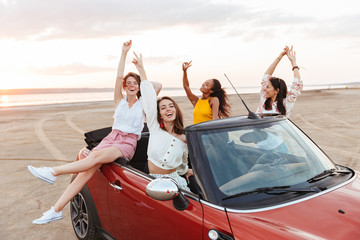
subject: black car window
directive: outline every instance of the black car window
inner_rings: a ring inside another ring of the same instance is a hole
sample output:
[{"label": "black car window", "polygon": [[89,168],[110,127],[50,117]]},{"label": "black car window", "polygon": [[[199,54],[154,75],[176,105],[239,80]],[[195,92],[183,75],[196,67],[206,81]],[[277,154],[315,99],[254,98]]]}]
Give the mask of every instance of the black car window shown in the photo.
[{"label": "black car window", "polygon": [[335,166],[315,145],[312,141],[307,138],[301,131],[287,121],[280,121],[271,123],[213,131],[207,131],[202,134],[201,139],[212,174],[217,187],[225,196],[260,188],[287,185],[294,185],[304,182],[311,177]]}]

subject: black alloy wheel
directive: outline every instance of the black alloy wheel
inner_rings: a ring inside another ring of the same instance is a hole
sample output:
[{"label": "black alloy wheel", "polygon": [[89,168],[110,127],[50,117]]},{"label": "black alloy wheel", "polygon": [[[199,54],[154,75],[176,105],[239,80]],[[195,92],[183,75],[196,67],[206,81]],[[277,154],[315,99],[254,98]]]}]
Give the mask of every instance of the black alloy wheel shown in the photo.
[{"label": "black alloy wheel", "polygon": [[84,188],[71,200],[70,205],[70,214],[73,228],[76,235],[78,239],[85,240],[90,240],[99,239],[97,225],[101,224],[97,221],[98,219],[96,209],[93,202],[89,189],[85,185]]},{"label": "black alloy wheel", "polygon": [[88,211],[86,203],[84,198],[82,194],[78,193],[71,201],[71,209],[72,207],[71,216],[72,224],[75,232],[78,237],[82,239],[87,235],[89,228],[88,215]]}]

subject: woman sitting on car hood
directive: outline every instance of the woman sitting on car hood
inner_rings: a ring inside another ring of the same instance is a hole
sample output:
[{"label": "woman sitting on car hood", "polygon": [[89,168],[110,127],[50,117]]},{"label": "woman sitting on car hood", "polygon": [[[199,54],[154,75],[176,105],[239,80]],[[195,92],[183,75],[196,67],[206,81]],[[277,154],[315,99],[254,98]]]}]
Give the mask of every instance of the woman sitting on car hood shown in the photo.
[{"label": "woman sitting on car hood", "polygon": [[[140,76],[134,73],[130,73],[123,77],[127,52],[131,47],[132,43],[131,40],[123,44],[121,57],[119,64],[114,93],[114,100],[115,106],[114,121],[111,133],[101,141],[99,145],[93,149],[90,155],[82,160],[58,166],[52,168],[48,167],[39,168],[28,166],[29,171],[36,177],[51,184],[56,180],[57,176],[65,174],[79,174],[68,187],[56,203],[41,217],[33,221],[34,224],[45,224],[62,219],[62,210],[66,205],[75,195],[79,193],[86,183],[93,175],[98,170],[101,165],[115,161],[118,157],[132,158],[135,152],[137,142],[140,138],[143,127],[144,118],[142,106],[142,98],[140,92]],[[159,93],[161,87],[161,83],[153,83]],[[122,95],[122,86],[125,91],[127,95]]]}]

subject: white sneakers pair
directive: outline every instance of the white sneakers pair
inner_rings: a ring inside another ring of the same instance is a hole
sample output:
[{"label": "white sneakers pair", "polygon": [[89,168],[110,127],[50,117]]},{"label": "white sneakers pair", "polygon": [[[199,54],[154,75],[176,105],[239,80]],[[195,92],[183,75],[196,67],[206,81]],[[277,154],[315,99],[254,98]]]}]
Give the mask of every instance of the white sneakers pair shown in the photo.
[{"label": "white sneakers pair", "polygon": [[[28,169],[33,175],[39,179],[51,184],[55,184],[54,183],[57,177],[53,175],[53,169],[49,167],[42,167],[38,168],[28,165]],[[52,222],[59,220],[63,218],[62,213],[62,211],[58,212],[55,212],[54,207],[50,207],[52,208],[46,212],[43,213],[43,216],[33,221],[32,223],[37,224],[44,224]]]}]

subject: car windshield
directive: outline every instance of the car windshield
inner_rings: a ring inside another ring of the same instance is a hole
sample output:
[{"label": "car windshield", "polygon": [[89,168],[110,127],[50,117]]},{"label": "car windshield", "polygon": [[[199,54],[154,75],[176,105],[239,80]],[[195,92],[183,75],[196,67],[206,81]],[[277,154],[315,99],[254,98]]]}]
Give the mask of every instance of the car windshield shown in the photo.
[{"label": "car windshield", "polygon": [[337,167],[328,158],[311,140],[289,121],[277,121],[270,123],[219,130],[206,131],[201,135],[201,139],[210,167],[216,185],[225,197],[244,192],[252,191],[254,189],[283,186],[289,186],[305,182],[309,179],[329,169],[334,169]]}]

